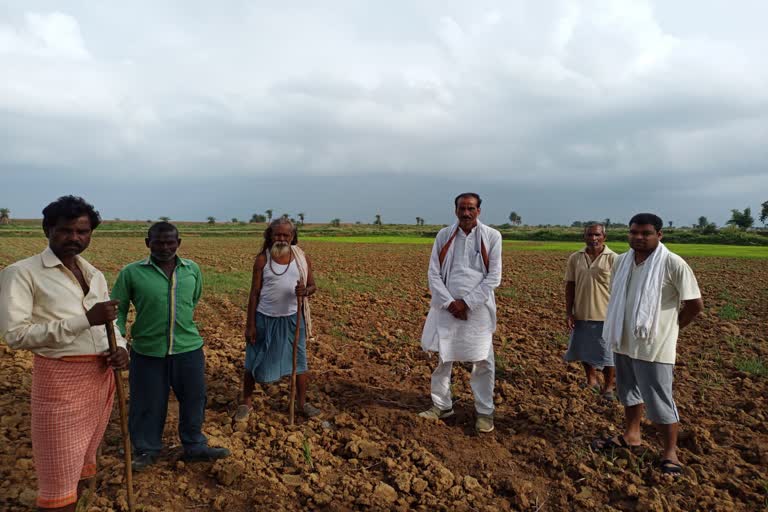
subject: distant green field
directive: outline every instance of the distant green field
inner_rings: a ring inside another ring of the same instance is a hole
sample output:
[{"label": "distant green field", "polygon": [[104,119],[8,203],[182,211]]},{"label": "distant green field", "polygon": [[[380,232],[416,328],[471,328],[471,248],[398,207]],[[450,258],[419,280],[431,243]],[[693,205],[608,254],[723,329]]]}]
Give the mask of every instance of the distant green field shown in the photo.
[{"label": "distant green field", "polygon": [[[734,246],[698,244],[667,244],[669,249],[683,257],[727,257],[757,259],[768,259],[768,247]],[[306,237],[305,241],[313,241],[343,243],[413,244],[422,244],[429,245],[433,243],[432,239],[421,237],[383,236],[363,237],[357,236],[349,237]],[[504,241],[504,248],[508,250],[573,252],[579,250],[584,244],[577,242]],[[609,247],[616,252],[621,253],[628,250],[628,244],[624,242],[609,242]]]}]

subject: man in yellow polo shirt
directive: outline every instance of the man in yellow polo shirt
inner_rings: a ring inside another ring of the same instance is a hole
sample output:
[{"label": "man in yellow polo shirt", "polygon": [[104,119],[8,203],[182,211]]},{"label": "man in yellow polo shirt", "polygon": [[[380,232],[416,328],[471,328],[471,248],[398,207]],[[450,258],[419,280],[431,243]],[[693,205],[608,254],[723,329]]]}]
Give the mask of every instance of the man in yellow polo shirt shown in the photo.
[{"label": "man in yellow polo shirt", "polygon": [[[602,339],[602,331],[610,296],[611,271],[617,254],[605,245],[606,235],[603,224],[594,223],[585,227],[584,234],[585,247],[571,255],[568,260],[565,280],[566,314],[566,326],[571,332],[568,349],[564,357],[566,361],[580,361],[583,365],[586,376],[586,386],[600,392],[606,400],[615,400],[615,382],[614,359],[611,347]],[[601,388],[597,374],[597,370],[602,370],[604,378]]]}]

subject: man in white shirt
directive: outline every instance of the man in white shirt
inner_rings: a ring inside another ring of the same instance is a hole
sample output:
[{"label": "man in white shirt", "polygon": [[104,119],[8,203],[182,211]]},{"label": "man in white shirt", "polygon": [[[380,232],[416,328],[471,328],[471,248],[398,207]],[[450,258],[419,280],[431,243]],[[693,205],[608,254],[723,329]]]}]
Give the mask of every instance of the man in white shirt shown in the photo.
[{"label": "man in white shirt", "polygon": [[644,409],[648,419],[656,425],[663,438],[663,453],[660,466],[663,473],[673,475],[681,473],[682,467],[677,456],[677,444],[679,416],[672,394],[673,372],[676,354],[676,346],[679,330],[689,325],[703,309],[703,303],[696,279],[691,269],[683,259],[668,250],[661,242],[663,220],[654,214],[643,213],[635,215],[630,221],[629,240],[631,249],[617,258],[613,268],[611,297],[603,333],[604,340],[613,344],[616,368],[616,384],[618,397],[625,409],[625,430],[622,435],[598,439],[593,442],[593,448],[603,450],[618,447],[640,446],[641,440],[640,426]]},{"label": "man in white shirt", "polygon": [[126,368],[129,361],[125,340],[117,333],[118,350],[111,354],[104,325],[117,319],[117,301],[110,301],[106,281],[102,273],[80,256],[90,243],[92,233],[101,221],[98,212],[81,198],[65,195],[43,209],[43,226],[49,245],[42,253],[12,264],[0,272],[0,333],[12,349],[28,349],[35,354],[31,395],[32,445],[39,492],[36,505],[42,510],[74,511],[85,480],[92,477],[96,470],[96,452],[110,417],[115,386],[112,368]]},{"label": "man in white shirt", "polygon": [[463,193],[455,198],[455,213],[459,222],[440,231],[436,237],[429,266],[428,277],[432,297],[430,310],[422,333],[422,346],[424,350],[438,353],[438,364],[432,375],[431,388],[432,407],[418,415],[430,419],[443,419],[454,415],[450,386],[453,361],[474,363],[470,380],[474,396],[477,415],[476,430],[482,433],[493,432],[495,368],[492,338],[496,328],[496,307],[494,291],[501,281],[501,257],[502,237],[498,231],[479,222],[481,199],[476,193]]}]

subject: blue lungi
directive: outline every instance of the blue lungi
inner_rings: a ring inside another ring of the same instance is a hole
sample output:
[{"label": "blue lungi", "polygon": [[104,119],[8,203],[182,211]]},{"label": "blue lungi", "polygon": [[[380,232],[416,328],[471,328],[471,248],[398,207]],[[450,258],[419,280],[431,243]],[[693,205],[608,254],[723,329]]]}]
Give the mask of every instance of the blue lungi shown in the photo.
[{"label": "blue lungi", "polygon": [[[297,314],[281,317],[271,317],[257,312],[256,317],[257,340],[255,345],[247,344],[246,348],[245,367],[253,376],[255,381],[259,383],[269,383],[277,381],[286,376],[290,376],[292,372],[292,354],[296,325]],[[307,368],[305,323],[302,318],[299,341],[297,351],[297,374],[307,373]]]},{"label": "blue lungi", "polygon": [[603,321],[583,321],[577,320],[570,337],[568,349],[564,357],[565,361],[578,361],[586,363],[596,369],[600,370],[606,367],[614,367],[614,358],[612,348],[602,337]]}]

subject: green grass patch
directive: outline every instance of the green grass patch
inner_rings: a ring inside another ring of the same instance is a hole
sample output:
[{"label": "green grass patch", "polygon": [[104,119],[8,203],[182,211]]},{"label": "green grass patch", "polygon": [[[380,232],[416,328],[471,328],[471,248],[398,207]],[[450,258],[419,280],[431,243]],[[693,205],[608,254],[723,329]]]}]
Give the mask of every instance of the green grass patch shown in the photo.
[{"label": "green grass patch", "polygon": [[734,351],[738,351],[739,348],[746,344],[746,340],[740,337],[736,336],[728,335],[725,340],[729,347]]},{"label": "green grass patch", "polygon": [[365,244],[369,243],[380,244],[395,244],[418,245],[430,245],[434,243],[434,238],[406,236],[387,236],[383,235],[381,236],[307,236],[299,241],[322,242],[347,243],[355,244],[356,243]]},{"label": "green grass patch", "polygon": [[726,320],[737,320],[741,317],[741,313],[737,306],[731,303],[727,303],[719,309],[718,315],[721,319]]},{"label": "green grass patch", "polygon": [[737,369],[748,374],[760,377],[768,377],[768,367],[761,358],[757,357],[758,358],[753,358],[737,359],[734,363]]},{"label": "green grass patch", "polygon": [[[667,247],[673,252],[683,257],[725,257],[755,259],[768,259],[768,247],[750,246],[737,246],[706,244],[668,244]],[[334,237],[324,236],[313,237],[308,236],[303,239],[309,242],[333,242],[337,243],[431,245],[434,239],[425,237],[401,236],[338,236]],[[585,245],[581,242],[526,241],[506,240],[503,243],[504,250],[523,251],[541,251],[574,252],[579,250]],[[617,253],[622,253],[627,251],[629,247],[627,242],[610,242],[606,244]]]},{"label": "green grass patch", "polygon": [[222,294],[233,295],[246,294],[250,291],[251,277],[251,272],[215,272],[211,269],[203,269],[203,275],[204,283],[203,287],[204,293]]},{"label": "green grass patch", "polygon": [[369,293],[379,289],[382,281],[372,277],[368,277],[354,276],[346,274],[334,274],[333,276],[315,277],[318,288],[336,297],[341,295],[345,292],[353,291],[363,293]]},{"label": "green grass patch", "polygon": [[[700,244],[667,244],[668,249],[682,257],[726,257],[756,259],[768,259],[768,247],[735,246]],[[504,249],[519,250],[573,252],[580,250],[584,244],[579,242],[541,242],[519,241],[504,241]],[[625,252],[630,248],[627,242],[612,242],[606,243],[614,252],[621,253]]]},{"label": "green grass patch", "polygon": [[556,335],[555,337],[551,339],[551,343],[556,347],[563,348],[567,347],[570,337],[570,334],[565,333],[561,333]]},{"label": "green grass patch", "polygon": [[516,298],[517,296],[517,292],[514,287],[503,287],[505,288],[501,288],[497,289],[496,293],[498,296],[510,298]]}]

